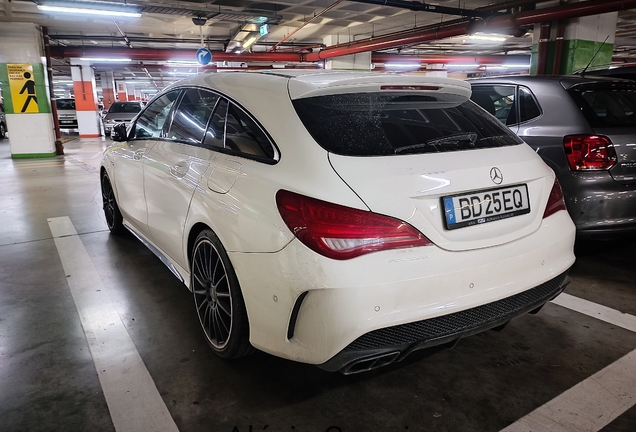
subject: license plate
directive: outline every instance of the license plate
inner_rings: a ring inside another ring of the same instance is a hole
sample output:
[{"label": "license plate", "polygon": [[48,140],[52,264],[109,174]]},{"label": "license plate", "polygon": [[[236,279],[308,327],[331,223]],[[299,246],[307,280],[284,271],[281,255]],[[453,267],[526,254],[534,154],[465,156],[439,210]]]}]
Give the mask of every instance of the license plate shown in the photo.
[{"label": "license plate", "polygon": [[442,197],[443,206],[445,215],[446,228],[450,230],[464,227],[477,225],[526,214],[530,212],[529,198],[527,185],[523,184],[501,188],[479,191],[453,196]]}]

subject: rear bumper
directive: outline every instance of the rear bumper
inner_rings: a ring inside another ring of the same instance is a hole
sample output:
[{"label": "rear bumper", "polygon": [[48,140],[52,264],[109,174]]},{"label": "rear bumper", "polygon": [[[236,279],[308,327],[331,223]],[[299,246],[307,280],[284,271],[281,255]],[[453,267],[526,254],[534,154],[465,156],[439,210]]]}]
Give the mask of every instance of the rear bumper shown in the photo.
[{"label": "rear bumper", "polygon": [[559,295],[569,283],[566,271],[558,276],[536,287],[504,299],[459,312],[439,317],[381,329],[370,332],[358,338],[335,356],[318,367],[328,371],[340,371],[346,374],[358,373],[386,365],[395,361],[400,361],[414,351],[434,347],[456,344],[461,338],[504,325],[512,319],[530,312],[537,311],[547,302]]},{"label": "rear bumper", "polygon": [[616,182],[607,171],[580,172],[569,172],[558,177],[563,189],[567,208],[577,228],[577,236],[583,238],[610,239],[616,236],[627,233],[636,233],[636,184],[627,185]]},{"label": "rear bumper", "polygon": [[339,370],[362,356],[389,354],[398,346],[399,357],[422,346],[437,345],[505,323],[512,318],[537,308],[558,294],[564,285],[562,279],[553,290],[482,320],[472,322],[429,340],[417,334],[412,339],[380,344],[358,345],[371,335],[382,334],[392,328],[408,329],[420,322],[430,322],[467,311],[477,311],[485,305],[496,305],[517,297],[564,274],[573,264],[574,226],[566,212],[559,212],[542,221],[542,226],[537,232],[499,246],[459,252],[447,251],[435,246],[377,252],[346,261],[336,261],[319,256],[295,239],[278,253],[246,253],[228,252],[241,286],[250,322],[250,341],[257,349],[292,360],[323,366],[330,370]]}]

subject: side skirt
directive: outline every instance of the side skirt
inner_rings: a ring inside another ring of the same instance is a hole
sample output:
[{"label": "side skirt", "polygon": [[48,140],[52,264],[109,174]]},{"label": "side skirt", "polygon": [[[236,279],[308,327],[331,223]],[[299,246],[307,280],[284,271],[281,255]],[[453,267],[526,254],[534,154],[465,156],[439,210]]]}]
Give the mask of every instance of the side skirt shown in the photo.
[{"label": "side skirt", "polygon": [[190,289],[190,276],[188,272],[180,266],[174,262],[165,254],[149,240],[139,233],[124,219],[123,224],[134,236],[161,260],[164,265],[176,276],[179,281],[186,285]]}]

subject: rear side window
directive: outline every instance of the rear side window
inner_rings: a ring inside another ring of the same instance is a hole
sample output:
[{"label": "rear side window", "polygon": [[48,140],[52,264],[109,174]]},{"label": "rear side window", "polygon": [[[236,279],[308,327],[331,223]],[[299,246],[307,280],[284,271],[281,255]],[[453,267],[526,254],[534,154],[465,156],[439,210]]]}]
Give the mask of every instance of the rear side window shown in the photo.
[{"label": "rear side window", "polygon": [[395,93],[357,93],[355,94],[331,95],[294,100],[293,104],[302,122],[314,139],[326,150],[337,154],[353,156],[373,156],[416,153],[432,153],[517,145],[523,141],[494,119],[486,114],[470,100],[460,104],[442,101],[434,97]]},{"label": "rear side window", "polygon": [[622,84],[589,84],[571,88],[568,92],[581,110],[591,127],[595,128],[608,127],[636,127],[636,87]]},{"label": "rear side window", "polygon": [[216,94],[200,89],[193,88],[185,91],[174,114],[172,122],[167,137],[171,139],[197,144],[201,142],[209,119],[219,98]]},{"label": "rear side window", "polygon": [[221,98],[214,111],[204,138],[203,146],[212,149],[251,158],[268,163],[272,163],[278,160],[278,154],[269,138],[257,123],[244,111],[233,103]]},{"label": "rear side window", "polygon": [[225,134],[225,147],[236,152],[247,155],[270,159],[274,158],[274,149],[268,138],[257,124],[244,112],[235,105],[230,103],[227,114]]},{"label": "rear side window", "polygon": [[541,111],[533,95],[529,89],[520,85],[519,90],[519,94],[518,101],[519,99],[520,117],[520,123],[528,121],[538,117],[541,115]]},{"label": "rear side window", "polygon": [[160,136],[165,122],[178,95],[181,90],[174,90],[154,100],[140,116],[135,124],[132,138],[135,139],[158,137]]}]

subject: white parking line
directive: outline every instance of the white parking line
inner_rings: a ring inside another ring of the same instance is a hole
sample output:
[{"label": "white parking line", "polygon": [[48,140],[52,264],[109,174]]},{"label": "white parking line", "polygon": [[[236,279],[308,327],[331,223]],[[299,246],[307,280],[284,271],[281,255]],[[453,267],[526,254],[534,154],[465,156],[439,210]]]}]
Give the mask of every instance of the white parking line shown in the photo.
[{"label": "white parking line", "polygon": [[179,432],[168,410],[110,298],[102,283],[100,278],[73,225],[68,217],[48,218],[49,224],[86,337],[116,432],[139,432],[146,431]]},{"label": "white parking line", "polygon": [[[636,349],[615,362],[550,401],[501,431],[501,432],[597,432],[636,404]],[[561,306],[632,331],[636,333],[636,317],[568,294],[562,294],[551,302]]]},{"label": "white parking line", "polygon": [[551,302],[558,305],[598,319],[607,322],[634,332],[636,332],[636,316],[624,313],[568,294],[563,293],[556,298]]},{"label": "white parking line", "polygon": [[595,432],[600,430],[626,411],[636,403],[636,349],[615,362],[560,395],[501,431],[502,432]]}]

